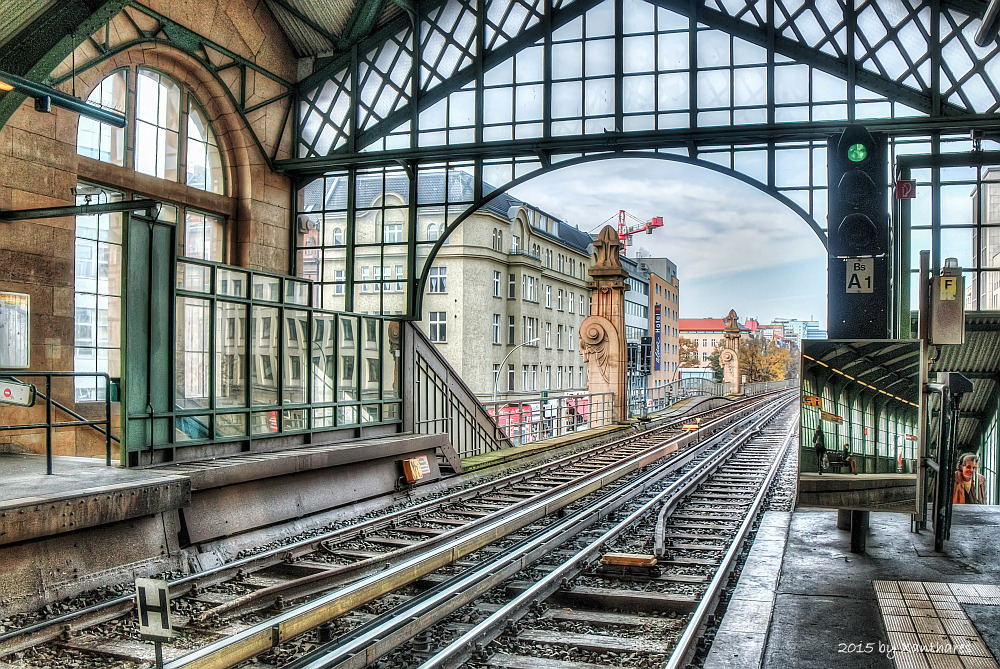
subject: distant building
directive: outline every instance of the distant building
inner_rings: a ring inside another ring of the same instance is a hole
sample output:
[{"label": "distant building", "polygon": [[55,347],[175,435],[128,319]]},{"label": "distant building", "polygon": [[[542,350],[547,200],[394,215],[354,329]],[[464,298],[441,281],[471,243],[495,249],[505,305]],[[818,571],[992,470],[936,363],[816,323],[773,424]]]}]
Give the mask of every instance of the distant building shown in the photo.
[{"label": "distant building", "polygon": [[783,336],[800,347],[802,339],[826,339],[826,331],[821,329],[818,321],[814,320],[803,320],[795,319],[775,318],[773,322],[776,325],[781,325],[783,330]]},{"label": "distant building", "polygon": [[[698,360],[703,364],[707,363],[709,358],[715,350],[723,341],[725,329],[725,320],[721,318],[680,318],[679,323],[680,337],[692,340],[696,343]],[[737,324],[740,328],[741,338],[750,335],[750,329],[738,321]]]},{"label": "distant building", "polygon": [[650,330],[652,338],[653,358],[649,383],[650,387],[662,386],[678,379],[679,353],[679,281],[676,275],[676,265],[665,258],[642,258],[639,263],[646,263],[650,270]]}]

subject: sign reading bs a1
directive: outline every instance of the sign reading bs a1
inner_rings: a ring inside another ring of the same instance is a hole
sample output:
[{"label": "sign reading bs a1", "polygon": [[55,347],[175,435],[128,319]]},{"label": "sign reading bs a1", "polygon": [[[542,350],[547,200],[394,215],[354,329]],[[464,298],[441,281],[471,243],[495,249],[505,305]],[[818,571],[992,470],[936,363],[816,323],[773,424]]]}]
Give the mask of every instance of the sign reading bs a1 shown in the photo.
[{"label": "sign reading bs a1", "polygon": [[35,386],[31,385],[13,382],[0,381],[0,404],[10,404],[29,407],[33,406],[35,402],[36,392]]},{"label": "sign reading bs a1", "polygon": [[137,595],[137,609],[139,620],[139,631],[142,638],[150,640],[162,640],[172,638],[173,634],[170,618],[169,595],[167,582],[162,580],[137,578],[135,582]]},{"label": "sign reading bs a1", "polygon": [[845,258],[846,268],[846,293],[873,293],[874,289],[873,281],[874,271],[873,273],[874,260],[871,258]]}]

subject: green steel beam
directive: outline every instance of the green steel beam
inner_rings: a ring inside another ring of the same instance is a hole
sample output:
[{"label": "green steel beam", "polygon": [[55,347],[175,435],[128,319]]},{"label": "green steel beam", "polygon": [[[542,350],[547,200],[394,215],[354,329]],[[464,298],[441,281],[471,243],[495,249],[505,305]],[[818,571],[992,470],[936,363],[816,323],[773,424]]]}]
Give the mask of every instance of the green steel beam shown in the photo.
[{"label": "green steel beam", "polygon": [[348,46],[369,36],[381,16],[385,0],[369,0],[356,2],[346,23],[341,40],[342,46]]},{"label": "green steel beam", "polygon": [[[610,152],[664,148],[685,148],[692,143],[699,148],[725,146],[756,145],[765,142],[825,141],[829,135],[843,130],[845,122],[841,120],[729,126],[706,128],[619,132],[607,132],[603,134],[559,137],[546,140],[538,138],[376,151],[338,153],[326,156],[277,161],[276,165],[282,169],[302,174],[320,174],[331,169],[349,166],[368,166],[389,165],[404,161],[436,161],[468,159],[487,155],[492,158],[511,157],[536,157],[541,152],[552,154]],[[896,137],[920,136],[935,130],[956,132],[959,126],[964,132],[973,127],[986,127],[997,124],[994,114],[970,114],[960,119],[951,117],[933,118],[882,119],[865,122],[868,129],[886,132]]]},{"label": "green steel beam", "polygon": [[32,220],[56,218],[81,215],[90,215],[121,212],[144,211],[148,212],[156,208],[159,202],[152,199],[135,200],[88,205],[38,208],[34,209],[0,211],[0,221]]},{"label": "green steel beam", "polygon": [[[50,73],[77,47],[124,9],[129,0],[76,0],[71,2],[64,0],[56,4],[22,29],[0,49],[0,70],[4,70],[38,83],[45,82]],[[0,97],[0,130],[13,114],[23,103],[25,95],[12,91]]]}]

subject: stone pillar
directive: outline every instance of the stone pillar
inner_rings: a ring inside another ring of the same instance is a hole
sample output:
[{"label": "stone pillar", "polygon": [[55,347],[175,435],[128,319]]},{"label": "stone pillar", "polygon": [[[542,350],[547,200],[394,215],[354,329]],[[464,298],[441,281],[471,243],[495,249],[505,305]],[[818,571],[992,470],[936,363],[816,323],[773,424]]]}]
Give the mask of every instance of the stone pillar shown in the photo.
[{"label": "stone pillar", "polygon": [[725,320],[726,324],[721,352],[719,358],[723,371],[723,381],[731,384],[731,393],[738,394],[742,393],[739,359],[740,329],[737,322],[738,318],[735,310],[731,309]]},{"label": "stone pillar", "polygon": [[622,245],[617,233],[611,226],[605,226],[594,244],[595,254],[595,264],[589,271],[591,278],[587,285],[592,295],[591,313],[580,326],[580,351],[588,365],[588,393],[614,393],[612,417],[615,422],[623,422],[626,418],[627,388],[627,351],[625,333],[625,283],[628,273],[621,265],[620,254]]}]

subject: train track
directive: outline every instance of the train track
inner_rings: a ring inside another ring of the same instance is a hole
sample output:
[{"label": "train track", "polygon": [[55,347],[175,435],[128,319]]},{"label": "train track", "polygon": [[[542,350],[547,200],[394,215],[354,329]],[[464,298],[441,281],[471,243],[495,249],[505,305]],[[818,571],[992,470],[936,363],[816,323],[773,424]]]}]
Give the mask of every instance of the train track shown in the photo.
[{"label": "train track", "polygon": [[[464,666],[521,669],[595,669],[602,667],[686,666],[697,649],[697,642],[748,534],[795,427],[787,412],[775,422],[776,411],[730,438],[724,437],[680,478],[669,477],[679,470],[669,463],[651,470],[625,488],[596,499],[521,544],[420,595],[287,666],[292,669],[343,669],[373,666],[430,669]],[[656,517],[656,533],[636,529]],[[652,551],[660,552],[661,559],[651,565]],[[475,626],[462,622],[479,618]]]},{"label": "train track", "polygon": [[[551,524],[573,504],[673,453],[678,464],[695,458],[690,435],[681,436],[676,422],[654,430],[564,458],[336,530],[253,555],[210,571],[173,580],[171,587],[174,609],[179,613],[181,634],[168,652],[168,666],[227,666],[270,650],[272,654],[284,641],[307,634],[318,643],[346,626],[364,621],[364,613],[332,628],[325,624],[376,599],[383,609],[396,598],[410,598],[440,570],[456,569],[453,564],[478,550],[496,553]],[[81,666],[110,666],[99,662],[87,664],[87,658],[116,657],[127,663],[149,661],[151,650],[135,642],[134,625],[123,619],[135,603],[131,596],[125,596],[0,635],[0,656],[79,652]],[[702,430],[707,433],[723,429],[737,415],[752,411],[753,402],[748,402],[734,411],[705,413]],[[274,610],[289,609],[275,617]]]}]

